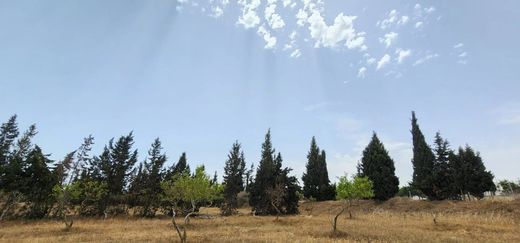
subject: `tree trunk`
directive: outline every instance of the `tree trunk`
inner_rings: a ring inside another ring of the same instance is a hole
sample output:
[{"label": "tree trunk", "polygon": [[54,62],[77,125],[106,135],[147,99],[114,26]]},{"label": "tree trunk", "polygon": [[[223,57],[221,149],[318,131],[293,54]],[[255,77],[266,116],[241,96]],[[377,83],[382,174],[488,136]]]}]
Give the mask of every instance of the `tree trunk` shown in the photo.
[{"label": "tree trunk", "polygon": [[176,213],[172,206],[172,223],[177,232],[179,237],[181,241],[181,243],[186,243],[187,241],[186,229],[182,229],[182,233],[181,234],[181,229],[177,224],[175,220]]},{"label": "tree trunk", "polygon": [[345,211],[345,207],[343,207],[341,211],[337,214],[335,216],[332,221],[332,228],[333,228],[332,232],[335,233],[336,233],[337,229],[337,220],[340,215]]}]

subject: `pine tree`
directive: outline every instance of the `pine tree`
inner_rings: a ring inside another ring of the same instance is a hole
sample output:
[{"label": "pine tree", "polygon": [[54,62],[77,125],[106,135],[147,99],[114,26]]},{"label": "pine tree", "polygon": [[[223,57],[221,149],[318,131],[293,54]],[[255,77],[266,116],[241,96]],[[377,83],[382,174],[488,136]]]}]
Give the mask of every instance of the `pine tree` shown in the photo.
[{"label": "pine tree", "polygon": [[127,136],[123,136],[118,139],[114,146],[110,146],[111,156],[111,163],[112,177],[108,179],[109,186],[110,192],[114,195],[119,195],[123,194],[129,181],[129,176],[131,175],[133,168],[137,161],[137,150],[131,151],[134,143],[133,132],[130,132]]},{"label": "pine tree", "polygon": [[[272,146],[270,130],[266,134],[264,143],[262,145],[262,154],[256,174],[254,182],[251,184],[249,202],[252,207],[256,215],[275,215],[279,213],[286,214],[293,214],[298,213],[298,198],[296,194],[298,187],[296,178],[288,175],[291,169],[287,168],[282,170],[282,165],[283,161],[280,153],[276,154]],[[272,191],[277,188],[283,188],[283,200],[276,200],[276,202],[268,195],[273,195]],[[281,205],[277,205],[277,201],[281,203]]]},{"label": "pine tree", "polygon": [[44,155],[40,147],[36,146],[28,155],[27,160],[28,167],[24,170],[23,176],[25,184],[22,191],[30,205],[30,211],[28,215],[31,218],[41,218],[47,215],[48,212],[52,206],[53,202],[53,188],[58,182],[56,177],[47,166],[53,162],[53,161],[47,158],[47,155]]},{"label": "pine tree", "polygon": [[168,171],[167,170],[166,177],[167,179],[171,179],[173,176],[183,174],[190,174],[190,168],[187,162],[187,157],[185,152],[183,152],[179,159],[177,163],[172,165]]},{"label": "pine tree", "polygon": [[425,138],[420,129],[416,119],[415,112],[412,112],[412,129],[411,131],[413,139],[413,156],[412,163],[414,171],[413,174],[413,179],[412,183],[413,187],[419,190],[423,193],[429,198],[435,197],[433,186],[433,180],[432,176],[435,157],[430,147],[426,142]]},{"label": "pine tree", "polygon": [[382,142],[378,138],[376,133],[374,131],[371,141],[363,152],[363,156],[358,168],[358,175],[362,177],[368,177],[373,183],[374,197],[375,199],[384,201],[389,199],[396,195],[399,190],[399,181],[395,174],[395,169],[394,162],[389,155]]},{"label": "pine tree", "polygon": [[454,187],[463,195],[469,194],[481,199],[484,195],[484,192],[489,191],[495,191],[496,187],[493,181],[494,177],[492,173],[486,170],[481,157],[479,153],[474,151],[468,144],[465,148],[459,148],[458,153],[459,154],[451,153],[450,160],[452,163],[454,174]]},{"label": "pine tree", "polygon": [[243,152],[240,144],[237,140],[233,145],[231,151],[229,152],[228,159],[225,164],[224,173],[224,202],[221,209],[223,215],[230,215],[234,213],[238,207],[237,197],[238,193],[244,190],[244,178],[245,168],[246,164]]},{"label": "pine tree", "polygon": [[[11,160],[12,150],[15,144],[15,141],[19,134],[18,128],[16,120],[17,116],[13,114],[7,122],[2,124],[0,128],[0,192],[6,190],[10,190],[9,185],[12,181],[16,181],[16,178],[13,178],[12,170],[16,168],[8,168],[11,167],[18,167],[19,171],[21,168],[16,165],[10,165]],[[16,163],[15,161],[11,163]]]},{"label": "pine tree", "polygon": [[0,177],[1,175],[1,167],[7,164],[10,156],[11,150],[14,145],[14,143],[19,134],[17,123],[17,115],[12,115],[7,122],[2,124],[0,128]]},{"label": "pine tree", "polygon": [[454,194],[453,181],[453,172],[449,160],[449,155],[451,151],[449,148],[449,144],[448,141],[442,138],[439,132],[437,132],[435,137],[434,144],[435,159],[434,163],[433,172],[433,194],[434,196],[430,199],[437,200],[444,200],[450,198]]},{"label": "pine tree", "polygon": [[306,167],[306,173],[303,174],[302,179],[304,185],[303,190],[304,196],[307,198],[313,198],[319,201],[328,200],[332,200],[335,196],[335,192],[334,187],[330,185],[330,181],[328,177],[328,173],[326,163],[326,155],[323,149],[320,153],[320,148],[318,147],[316,142],[315,137],[312,137],[310,149],[307,156],[308,160]]},{"label": "pine tree", "polygon": [[162,146],[161,142],[158,137],[152,144],[148,154],[149,155],[148,160],[144,162],[144,177],[143,181],[144,187],[144,191],[142,196],[143,206],[143,215],[150,217],[155,215],[156,211],[160,205],[160,196],[162,192],[161,183],[163,179],[164,175],[163,167],[167,160],[166,155],[162,151]]}]

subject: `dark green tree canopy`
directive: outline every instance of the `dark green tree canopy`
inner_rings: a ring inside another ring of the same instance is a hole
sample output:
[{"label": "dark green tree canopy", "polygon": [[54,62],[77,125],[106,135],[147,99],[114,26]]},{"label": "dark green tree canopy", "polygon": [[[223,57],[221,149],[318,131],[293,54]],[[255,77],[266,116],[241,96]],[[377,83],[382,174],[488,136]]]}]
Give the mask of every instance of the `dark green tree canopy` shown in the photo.
[{"label": "dark green tree canopy", "polygon": [[[298,212],[297,209],[298,198],[296,192],[298,187],[296,178],[288,176],[290,169],[286,168],[282,170],[282,164],[283,160],[280,153],[276,154],[271,142],[271,135],[270,130],[266,134],[264,143],[262,145],[262,154],[256,174],[255,179],[251,186],[249,201],[256,215],[272,215],[280,213],[285,214],[293,214]],[[275,191],[279,191],[278,196],[283,196],[283,200],[279,198],[273,198],[272,195],[276,195]]]},{"label": "dark green tree canopy", "polygon": [[367,146],[363,152],[363,156],[361,161],[358,165],[358,176],[363,177],[367,177],[373,182],[374,198],[378,200],[387,200],[396,195],[399,190],[399,181],[395,173],[395,168],[393,159],[389,155],[383,144],[378,138],[376,133],[374,131],[371,141]]},{"label": "dark green tree canopy", "polygon": [[237,196],[240,192],[244,190],[244,177],[246,164],[243,152],[240,144],[237,140],[233,145],[231,150],[228,155],[228,159],[225,164],[224,171],[224,203],[221,208],[222,213],[225,215],[229,215],[234,213],[238,206]]},{"label": "dark green tree canopy", "polygon": [[320,150],[316,142],[315,137],[312,137],[311,142],[310,149],[307,156],[306,172],[302,175],[303,189],[303,193],[306,198],[313,198],[319,201],[328,200],[333,200],[335,197],[335,187],[331,185],[329,180],[327,167],[326,160],[326,154],[324,150]]},{"label": "dark green tree canopy", "polygon": [[414,188],[416,188],[426,195],[429,198],[435,197],[433,189],[433,169],[434,165],[435,157],[430,147],[426,142],[425,138],[420,129],[414,112],[412,112],[412,130],[411,130],[413,141],[413,156],[412,160],[413,170],[413,179],[412,183]]}]

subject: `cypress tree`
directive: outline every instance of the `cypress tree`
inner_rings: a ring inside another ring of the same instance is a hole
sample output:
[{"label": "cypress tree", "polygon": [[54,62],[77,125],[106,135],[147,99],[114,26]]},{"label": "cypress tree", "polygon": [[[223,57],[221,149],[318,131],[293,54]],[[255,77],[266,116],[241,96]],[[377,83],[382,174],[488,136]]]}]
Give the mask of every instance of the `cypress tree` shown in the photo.
[{"label": "cypress tree", "polygon": [[395,174],[395,169],[394,162],[389,155],[382,142],[378,138],[374,131],[371,141],[363,152],[363,156],[361,161],[358,165],[358,174],[362,177],[368,177],[373,182],[374,198],[378,200],[387,200],[396,195],[399,190],[399,181]]},{"label": "cypress tree", "polygon": [[452,197],[454,191],[453,184],[453,172],[450,166],[449,157],[450,152],[449,145],[448,141],[442,138],[439,132],[437,132],[435,137],[434,144],[435,159],[434,163],[433,176],[433,195],[432,199],[437,200],[443,200]]},{"label": "cypress tree", "polygon": [[246,164],[243,152],[240,145],[237,140],[233,145],[231,151],[229,152],[228,159],[225,164],[224,173],[224,179],[223,183],[224,187],[224,203],[222,204],[221,211],[223,215],[230,215],[234,213],[238,207],[238,203],[237,198],[238,193],[244,190],[244,178],[245,168]]},{"label": "cypress tree", "polygon": [[454,187],[464,195],[469,194],[481,199],[484,195],[484,192],[489,191],[495,191],[496,187],[493,181],[494,177],[492,173],[486,170],[481,157],[479,153],[474,151],[468,144],[465,148],[459,147],[458,154],[452,153],[450,157],[454,172]]},{"label": "cypress tree", "polygon": [[266,134],[264,143],[262,145],[262,156],[257,171],[254,182],[250,186],[250,193],[249,202],[255,214],[260,215],[291,214],[298,213],[298,198],[296,193],[299,188],[295,177],[289,176],[290,168],[282,169],[283,160],[280,153],[276,154],[272,146],[271,140],[270,129]]},{"label": "cypress tree", "polygon": [[172,178],[173,176],[186,173],[186,174],[190,174],[190,168],[187,162],[187,157],[185,152],[183,152],[180,157],[177,163],[172,165],[166,174],[166,177],[168,180]]},{"label": "cypress tree", "polygon": [[15,139],[18,137],[19,133],[16,119],[18,118],[15,114],[9,118],[9,120],[1,125],[0,130],[0,171],[1,167],[7,164],[10,156],[11,150],[14,145]]},{"label": "cypress tree", "polygon": [[326,163],[326,155],[324,150],[320,150],[316,142],[315,137],[312,137],[311,142],[310,149],[307,156],[308,160],[306,166],[306,171],[302,177],[302,181],[304,185],[303,190],[304,196],[307,198],[313,198],[319,201],[327,200],[331,200],[335,198],[335,188],[331,185],[328,177],[328,173]]},{"label": "cypress tree", "polygon": [[43,155],[40,147],[36,146],[28,155],[26,164],[29,166],[23,171],[24,183],[23,192],[30,206],[30,211],[28,215],[31,218],[41,218],[47,215],[48,212],[52,206],[53,202],[52,194],[53,188],[57,183],[57,178],[48,167],[53,161],[47,158],[47,155]]},{"label": "cypress tree", "polygon": [[413,154],[412,163],[414,172],[413,173],[413,179],[412,183],[413,187],[419,190],[426,195],[430,199],[435,197],[433,186],[433,180],[432,176],[435,157],[430,147],[426,142],[425,138],[420,129],[414,112],[412,110],[412,130],[411,130],[413,141]]}]

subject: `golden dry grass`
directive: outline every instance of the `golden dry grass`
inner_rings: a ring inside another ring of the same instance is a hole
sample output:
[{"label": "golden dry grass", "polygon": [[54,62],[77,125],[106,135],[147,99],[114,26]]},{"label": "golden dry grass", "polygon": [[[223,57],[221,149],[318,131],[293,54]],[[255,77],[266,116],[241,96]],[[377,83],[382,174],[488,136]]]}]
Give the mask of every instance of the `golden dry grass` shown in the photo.
[{"label": "golden dry grass", "polygon": [[[275,217],[256,217],[249,215],[246,209],[241,210],[242,215],[227,217],[217,217],[213,219],[192,219],[187,228],[188,242],[520,242],[519,200],[509,202],[485,201],[465,203],[446,202],[438,203],[393,200],[383,204],[365,202],[354,208],[354,219],[349,219],[346,213],[338,221],[339,234],[334,235],[330,234],[332,214],[341,206],[338,202],[306,203],[301,205],[302,215],[281,217],[279,221],[275,221]],[[64,226],[61,222],[52,220],[28,221],[10,221],[0,224],[0,242],[166,242],[179,241],[168,218],[158,219],[123,218],[105,219],[76,219],[73,228],[69,231],[64,231]],[[218,209],[204,207],[203,212],[218,215]],[[437,214],[437,224],[434,224],[432,214]]]}]

